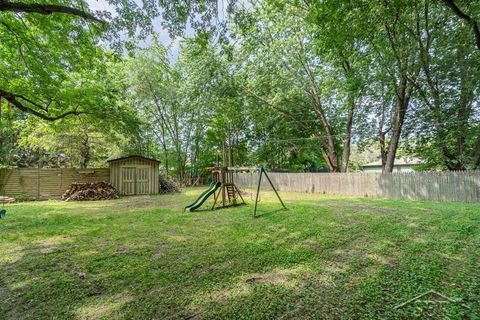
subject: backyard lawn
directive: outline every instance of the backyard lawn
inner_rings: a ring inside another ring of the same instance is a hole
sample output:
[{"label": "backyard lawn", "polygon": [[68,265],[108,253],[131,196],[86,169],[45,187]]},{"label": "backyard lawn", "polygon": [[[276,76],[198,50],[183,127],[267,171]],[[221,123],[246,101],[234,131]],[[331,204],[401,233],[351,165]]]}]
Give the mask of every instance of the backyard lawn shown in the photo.
[{"label": "backyard lawn", "polygon": [[[193,201],[203,189],[194,188],[181,194],[126,198],[99,202],[35,202],[7,205],[7,218],[0,221],[0,319],[36,319],[45,318],[68,319],[271,319],[415,318],[480,318],[480,204],[420,202],[288,193],[281,193],[289,210],[277,210],[280,206],[271,192],[262,193],[258,219],[252,219],[252,201],[247,197],[248,205],[221,210],[183,213],[182,208]],[[399,305],[429,290],[434,290],[456,301],[450,301],[434,294],[427,295],[415,302]]]}]

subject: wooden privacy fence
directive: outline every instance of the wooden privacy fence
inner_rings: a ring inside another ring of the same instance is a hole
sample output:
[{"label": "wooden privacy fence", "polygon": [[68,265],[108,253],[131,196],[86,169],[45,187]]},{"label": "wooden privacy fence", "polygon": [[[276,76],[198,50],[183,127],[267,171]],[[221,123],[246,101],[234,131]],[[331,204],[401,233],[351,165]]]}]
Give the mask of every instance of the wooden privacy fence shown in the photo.
[{"label": "wooden privacy fence", "polygon": [[[480,171],[458,171],[456,172],[417,172],[384,174],[380,173],[269,173],[272,183],[280,190],[286,191],[318,193],[357,196],[380,197],[400,199],[472,202],[480,202]],[[236,184],[244,188],[257,188],[259,173],[236,173],[235,180]],[[262,180],[262,189],[271,189],[266,181]]]},{"label": "wooden privacy fence", "polygon": [[66,168],[50,168],[46,169],[28,168],[15,168],[13,169],[0,169],[0,195],[4,195],[12,197],[22,196],[31,199],[52,199],[59,198],[65,192],[69,185],[75,182],[86,182],[109,181],[109,168],[103,168],[82,169]]}]

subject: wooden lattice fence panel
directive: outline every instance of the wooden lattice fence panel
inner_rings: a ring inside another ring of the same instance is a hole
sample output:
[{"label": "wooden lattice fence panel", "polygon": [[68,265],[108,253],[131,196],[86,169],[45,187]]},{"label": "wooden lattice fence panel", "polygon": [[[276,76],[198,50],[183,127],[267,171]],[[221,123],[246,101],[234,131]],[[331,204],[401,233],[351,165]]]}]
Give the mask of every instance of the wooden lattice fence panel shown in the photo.
[{"label": "wooden lattice fence panel", "polygon": [[55,199],[60,198],[62,194],[66,191],[70,184],[77,182],[86,182],[109,181],[109,168],[103,168],[82,169],[66,168],[49,168],[45,169],[29,168],[15,168],[13,169],[0,169],[0,194],[12,197],[23,197],[31,199]]}]

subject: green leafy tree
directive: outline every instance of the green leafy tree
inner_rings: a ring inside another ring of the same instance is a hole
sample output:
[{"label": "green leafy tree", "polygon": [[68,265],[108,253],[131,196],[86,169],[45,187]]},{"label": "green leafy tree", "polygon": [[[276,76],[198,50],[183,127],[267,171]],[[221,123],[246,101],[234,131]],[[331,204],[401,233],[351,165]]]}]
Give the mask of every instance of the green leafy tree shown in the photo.
[{"label": "green leafy tree", "polygon": [[416,18],[422,30],[416,34],[418,45],[421,50],[421,72],[419,78],[409,79],[416,87],[420,100],[415,115],[423,121],[415,127],[411,145],[411,151],[424,157],[428,162],[429,166],[438,166],[452,170],[474,169],[480,167],[480,129],[478,125],[479,114],[478,109],[478,95],[480,88],[480,53],[470,39],[470,25],[463,23],[452,16],[447,8],[440,4],[427,2],[421,7],[417,7]]},{"label": "green leafy tree", "polygon": [[[88,78],[71,79],[71,73],[86,75],[93,69],[100,70],[105,67],[102,44],[107,43],[119,50],[123,48],[131,49],[153,32],[153,19],[163,16],[163,25],[173,34],[179,34],[189,23],[196,28],[203,30],[213,30],[218,12],[216,1],[211,0],[199,2],[169,1],[143,1],[141,5],[133,1],[120,1],[108,0],[107,2],[115,12],[104,11],[92,12],[85,1],[51,1],[46,2],[24,2],[0,1],[0,35],[2,39],[0,46],[0,95],[9,101],[15,108],[46,120],[55,120],[71,115],[94,112],[100,109],[82,101],[78,93]],[[74,86],[69,86],[73,80],[77,80]],[[233,10],[233,4],[228,6],[229,10]]]},{"label": "green leafy tree", "polygon": [[271,6],[258,5],[238,19],[238,36],[241,40],[240,55],[238,55],[238,73],[245,93],[265,107],[283,114],[286,119],[306,133],[308,137],[316,139],[325,162],[332,172],[348,171],[348,165],[353,124],[356,109],[360,108],[362,93],[362,82],[357,79],[361,76],[361,68],[354,56],[357,51],[346,44],[347,38],[342,43],[344,50],[339,48],[337,53],[329,49],[333,44],[334,34],[319,36],[317,32],[317,26],[304,20],[309,17],[307,12],[291,5]]}]

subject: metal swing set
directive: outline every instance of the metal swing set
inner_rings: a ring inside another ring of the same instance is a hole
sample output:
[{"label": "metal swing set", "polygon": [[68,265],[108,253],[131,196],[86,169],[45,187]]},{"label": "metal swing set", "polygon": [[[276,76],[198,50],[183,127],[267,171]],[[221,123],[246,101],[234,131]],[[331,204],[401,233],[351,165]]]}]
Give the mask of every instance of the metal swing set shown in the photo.
[{"label": "metal swing set", "polygon": [[257,214],[257,205],[259,201],[259,195],[262,178],[262,175],[265,175],[270,185],[275,193],[283,208],[283,209],[287,209],[283,201],[277,191],[266,171],[263,166],[262,166],[256,169],[256,171],[260,173],[256,192],[256,196],[253,214],[253,218],[256,218]]}]

